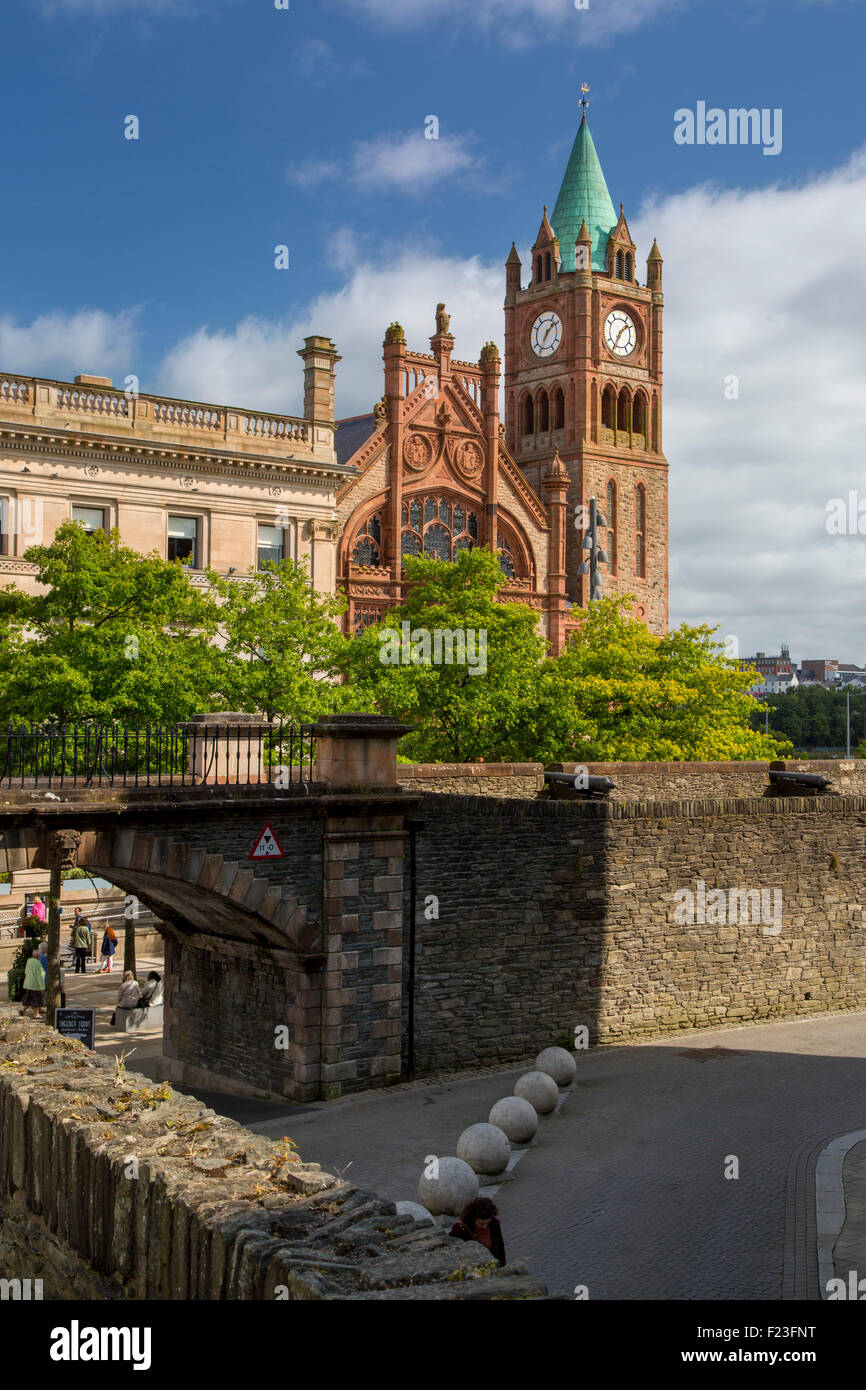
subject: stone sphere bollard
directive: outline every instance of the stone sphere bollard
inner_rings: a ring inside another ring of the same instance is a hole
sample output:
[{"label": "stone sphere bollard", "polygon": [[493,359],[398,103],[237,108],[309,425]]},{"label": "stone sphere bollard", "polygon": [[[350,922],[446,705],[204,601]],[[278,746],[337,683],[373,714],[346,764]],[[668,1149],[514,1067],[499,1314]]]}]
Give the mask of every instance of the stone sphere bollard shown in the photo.
[{"label": "stone sphere bollard", "polygon": [[470,1165],[457,1157],[449,1156],[441,1158],[431,1158],[427,1163],[419,1181],[418,1190],[420,1203],[433,1215],[449,1214],[457,1216],[469,1201],[478,1196],[479,1188],[478,1178]]},{"label": "stone sphere bollard", "polygon": [[538,1114],[530,1102],[517,1096],[510,1096],[502,1099],[493,1106],[489,1114],[489,1123],[500,1128],[512,1144],[527,1144],[534,1138],[538,1127]]},{"label": "stone sphere bollard", "polygon": [[474,1172],[482,1174],[499,1174],[506,1168],[511,1155],[511,1148],[508,1138],[501,1128],[492,1123],[476,1123],[463,1131],[457,1143],[456,1152],[458,1157],[470,1165]]},{"label": "stone sphere bollard", "polygon": [[559,1098],[559,1091],[555,1081],[543,1071],[531,1071],[519,1078],[514,1088],[514,1095],[528,1101],[539,1115],[551,1113],[555,1108]]},{"label": "stone sphere bollard", "polygon": [[431,1215],[429,1211],[418,1203],[413,1201],[404,1200],[396,1202],[396,1214],[399,1216],[410,1216],[417,1222],[423,1224],[431,1222]]},{"label": "stone sphere bollard", "polygon": [[572,1084],[576,1076],[577,1069],[576,1060],[566,1049],[559,1047],[549,1047],[541,1052],[535,1060],[535,1065],[538,1070],[547,1074],[555,1081],[558,1087],[566,1087]]}]

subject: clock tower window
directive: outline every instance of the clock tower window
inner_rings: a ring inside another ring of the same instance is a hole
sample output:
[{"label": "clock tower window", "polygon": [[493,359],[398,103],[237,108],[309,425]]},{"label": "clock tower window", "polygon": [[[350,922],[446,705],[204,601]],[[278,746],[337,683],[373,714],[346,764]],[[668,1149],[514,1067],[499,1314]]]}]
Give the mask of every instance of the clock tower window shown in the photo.
[{"label": "clock tower window", "polygon": [[624,263],[623,252],[619,250],[616,254],[615,269],[615,275],[617,279],[622,280],[623,278]]},{"label": "clock tower window", "polygon": [[631,396],[628,388],[623,387],[619,394],[617,408],[617,432],[630,433],[631,429]]},{"label": "clock tower window", "polygon": [[565,429],[565,403],[564,394],[561,388],[557,387],[553,392],[552,403],[553,429],[556,431]]},{"label": "clock tower window", "polygon": [[543,387],[538,394],[536,415],[538,432],[545,433],[549,431],[550,425],[550,421],[549,398],[546,390]]},{"label": "clock tower window", "polygon": [[606,548],[609,559],[609,573],[615,576],[617,572],[617,550],[618,532],[617,509],[617,487],[614,479],[608,481],[606,493],[608,527]]},{"label": "clock tower window", "polygon": [[647,540],[646,528],[647,524],[647,510],[646,505],[647,499],[646,486],[640,482],[635,489],[635,573],[637,578],[646,579],[646,562]]},{"label": "clock tower window", "polygon": [[634,433],[646,437],[647,427],[647,404],[645,394],[641,391],[637,391],[634,397],[632,411],[632,428]]},{"label": "clock tower window", "polygon": [[527,394],[522,403],[521,412],[523,429],[521,433],[525,436],[534,435],[534,403],[531,395]]},{"label": "clock tower window", "polygon": [[625,279],[630,282],[633,280],[633,260],[631,252],[627,252],[625,256]]},{"label": "clock tower window", "polygon": [[602,400],[602,427],[613,431],[616,427],[616,394],[612,385],[608,385],[603,389]]}]

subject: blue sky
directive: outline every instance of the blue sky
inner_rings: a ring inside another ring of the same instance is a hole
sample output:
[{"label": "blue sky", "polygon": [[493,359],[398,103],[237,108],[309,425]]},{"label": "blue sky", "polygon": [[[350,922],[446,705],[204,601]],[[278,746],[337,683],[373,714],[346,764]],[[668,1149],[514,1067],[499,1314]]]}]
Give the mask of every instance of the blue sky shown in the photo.
[{"label": "blue sky", "polygon": [[[524,251],[556,196],[578,119],[579,83],[591,83],[590,122],[614,202],[624,201],[641,264],[656,234],[666,261],[666,449],[671,463],[673,619],[717,621],[749,651],[788,639],[795,654],[866,660],[860,612],[866,540],[826,536],[826,501],[866,485],[863,467],[866,180],[861,62],[866,43],[863,0],[590,0],[586,11],[558,0],[291,0],[287,11],[257,0],[17,0],[4,15],[4,210],[0,234],[5,272],[0,300],[0,368],[66,378],[80,371],[139,375],[142,389],[291,411],[300,409],[300,363],[293,353],[305,331],[329,333],[345,356],[338,376],[338,414],[365,411],[381,393],[380,343],[386,324],[400,317],[415,348],[426,349],[436,300],[447,299],[460,357],[474,358],[487,337],[502,341],[503,263],[513,238]],[[778,157],[753,146],[679,146],[673,139],[675,110],[707,106],[782,108],[784,145]],[[739,402],[724,401],[717,382],[732,373],[743,381]],[[274,246],[289,245],[290,270],[274,269]],[[140,140],[124,140],[124,118],[140,118]],[[428,115],[439,118],[439,141],[423,140]]]}]

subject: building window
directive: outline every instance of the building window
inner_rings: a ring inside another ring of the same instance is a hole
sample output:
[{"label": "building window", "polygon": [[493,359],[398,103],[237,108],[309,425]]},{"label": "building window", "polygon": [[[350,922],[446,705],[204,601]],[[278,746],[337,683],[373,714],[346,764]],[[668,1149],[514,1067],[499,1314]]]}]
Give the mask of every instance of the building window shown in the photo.
[{"label": "building window", "polygon": [[266,524],[259,523],[257,530],[257,570],[262,571],[268,564],[280,565],[285,556],[285,540],[283,528]]},{"label": "building window", "polygon": [[194,569],[199,567],[198,560],[198,520],[193,517],[169,515],[168,522],[167,556],[169,561],[179,560],[184,568]]},{"label": "building window", "polygon": [[510,579],[514,579],[516,570],[513,554],[508,539],[500,533],[499,536],[499,559],[500,567],[504,575]]},{"label": "building window", "polygon": [[549,399],[546,390],[542,389],[539,394],[537,404],[537,410],[536,415],[538,432],[545,433],[550,429],[549,416]]},{"label": "building window", "polygon": [[646,487],[642,483],[637,485],[635,497],[635,530],[636,534],[635,563],[635,572],[637,578],[646,578],[647,522],[646,499]]},{"label": "building window", "polygon": [[523,435],[530,435],[534,433],[534,406],[532,397],[528,395],[524,398],[523,407]]},{"label": "building window", "polygon": [[461,504],[436,496],[421,497],[416,497],[402,504],[402,528],[401,547],[403,555],[421,555],[452,561],[462,549],[471,549],[478,539],[478,516]]},{"label": "building window", "polygon": [[627,433],[631,430],[631,397],[629,392],[625,387],[619,393],[617,409],[617,431]]},{"label": "building window", "polygon": [[617,551],[618,533],[617,510],[617,490],[615,481],[611,480],[607,484],[606,501],[606,508],[608,525],[606,546],[609,563],[609,571],[612,576],[617,574]]},{"label": "building window", "polygon": [[604,389],[602,396],[602,426],[607,429],[614,430],[616,426],[616,392],[612,385],[607,385]]},{"label": "building window", "polygon": [[629,251],[625,256],[625,279],[630,282],[633,278],[633,264],[632,255]]},{"label": "building window", "polygon": [[106,529],[106,518],[105,509],[81,506],[72,506],[71,521],[83,526],[88,535],[93,534],[100,531],[104,533]]},{"label": "building window", "polygon": [[563,430],[565,426],[565,401],[564,394],[561,388],[556,388],[553,393],[552,399],[553,417],[553,429],[556,431]]},{"label": "building window", "polygon": [[380,514],[374,513],[367,520],[362,530],[358,532],[352,551],[351,559],[354,564],[365,566],[380,565],[382,531]]},{"label": "building window", "polygon": [[623,255],[622,251],[617,251],[616,255],[615,272],[616,279],[623,280]]},{"label": "building window", "polygon": [[11,551],[11,520],[9,499],[0,497],[0,555],[8,555]]}]

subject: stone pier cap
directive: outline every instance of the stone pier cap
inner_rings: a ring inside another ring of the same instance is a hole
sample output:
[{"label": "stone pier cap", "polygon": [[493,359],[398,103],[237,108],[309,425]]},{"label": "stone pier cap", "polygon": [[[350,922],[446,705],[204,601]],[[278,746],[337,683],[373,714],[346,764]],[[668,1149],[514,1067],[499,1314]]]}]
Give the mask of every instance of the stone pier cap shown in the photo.
[{"label": "stone pier cap", "polygon": [[397,743],[400,737],[414,730],[414,726],[385,716],[355,712],[330,715],[311,726],[311,732],[317,742],[316,780],[333,788],[397,788]]}]

